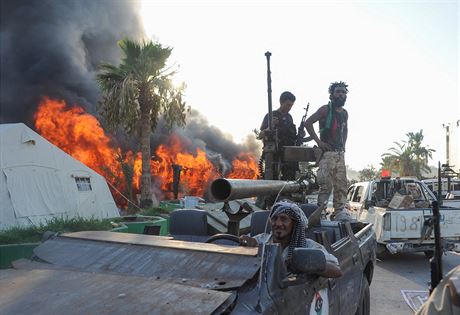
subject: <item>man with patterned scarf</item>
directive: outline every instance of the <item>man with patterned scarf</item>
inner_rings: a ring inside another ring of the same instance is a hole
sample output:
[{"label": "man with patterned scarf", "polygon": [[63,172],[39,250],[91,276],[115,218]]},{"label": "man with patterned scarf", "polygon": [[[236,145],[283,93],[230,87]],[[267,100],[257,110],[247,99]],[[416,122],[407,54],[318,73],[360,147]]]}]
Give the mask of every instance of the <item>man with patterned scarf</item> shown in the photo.
[{"label": "man with patterned scarf", "polygon": [[[318,163],[317,182],[319,186],[318,203],[319,209],[310,217],[310,221],[314,224],[319,222],[321,215],[325,217],[328,200],[333,190],[333,204],[334,212],[330,218],[337,221],[351,221],[351,217],[345,209],[347,189],[348,188],[344,155],[348,131],[347,125],[348,117],[347,111],[343,108],[347,99],[348,85],[343,81],[331,83],[329,87],[330,100],[328,104],[321,107],[305,121],[305,128],[321,150],[321,156]],[[319,138],[316,133],[313,126],[319,120],[320,134]]]},{"label": "man with patterned scarf", "polygon": [[336,257],[328,252],[322,245],[310,239],[306,238],[305,232],[308,225],[308,220],[301,208],[294,203],[286,200],[275,203],[273,206],[269,216],[269,221],[271,225],[271,233],[264,233],[251,237],[244,235],[240,237],[240,243],[244,246],[256,246],[261,243],[270,241],[281,244],[283,258],[289,268],[290,263],[294,249],[299,247],[304,248],[313,248],[323,250],[326,260],[326,270],[318,275],[330,278],[340,277],[342,274]]}]

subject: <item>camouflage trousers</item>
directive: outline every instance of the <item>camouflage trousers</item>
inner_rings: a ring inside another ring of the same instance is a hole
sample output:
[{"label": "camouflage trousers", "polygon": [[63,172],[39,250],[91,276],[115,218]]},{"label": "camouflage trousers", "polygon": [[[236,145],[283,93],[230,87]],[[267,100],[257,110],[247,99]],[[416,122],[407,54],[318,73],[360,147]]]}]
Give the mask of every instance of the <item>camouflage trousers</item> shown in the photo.
[{"label": "camouflage trousers", "polygon": [[318,206],[325,212],[331,192],[333,192],[333,203],[334,213],[336,213],[343,209],[346,203],[347,185],[346,166],[345,168],[344,152],[338,152],[328,151],[324,152],[319,162],[319,168],[317,174],[317,182],[319,186],[318,202]]}]

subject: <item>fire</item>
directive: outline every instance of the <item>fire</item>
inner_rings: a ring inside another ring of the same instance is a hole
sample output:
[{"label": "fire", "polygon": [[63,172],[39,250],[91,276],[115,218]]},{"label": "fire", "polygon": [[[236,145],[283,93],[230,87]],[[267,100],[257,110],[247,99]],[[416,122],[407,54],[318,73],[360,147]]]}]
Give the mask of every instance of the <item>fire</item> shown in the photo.
[{"label": "fire", "polygon": [[258,168],[257,163],[253,155],[243,152],[238,155],[237,159],[233,160],[232,163],[233,169],[231,173],[227,175],[227,178],[232,178],[239,179],[237,178],[248,179],[257,179],[258,175]]},{"label": "fire", "polygon": [[[133,189],[135,193],[140,191],[142,165],[140,152],[123,152],[105,133],[97,119],[93,116],[87,113],[80,106],[67,107],[64,101],[56,100],[45,97],[40,104],[35,116],[35,125],[38,132],[55,145],[103,176],[118,190],[124,192]],[[162,189],[162,196],[172,197],[173,173],[172,165],[181,165],[180,184],[180,195],[202,196],[211,181],[223,175],[229,178],[240,178],[253,179],[257,178],[257,164],[254,156],[248,153],[240,153],[232,163],[232,171],[227,174],[220,174],[220,172],[206,156],[206,152],[197,147],[193,152],[186,150],[183,140],[173,133],[166,143],[157,146],[151,166],[151,171],[154,184]],[[127,205],[119,196],[114,198],[119,206]],[[128,190],[128,183],[133,184]],[[132,173],[132,179],[127,174]]]},{"label": "fire", "polygon": [[[37,111],[34,115],[36,130],[49,141],[70,155],[106,178],[111,185],[116,185],[118,190],[122,191],[126,190],[126,185],[124,180],[120,161],[121,157],[121,150],[114,147],[111,140],[106,134],[95,117],[85,112],[85,110],[79,106],[67,107],[65,102],[44,97],[39,106]],[[126,201],[115,195],[114,197],[119,205],[125,205]]]},{"label": "fire", "polygon": [[214,166],[208,159],[205,152],[198,148],[192,153],[185,150],[183,144],[179,138],[174,134],[170,137],[168,146],[163,144],[158,147],[155,152],[156,161],[152,161],[152,173],[160,178],[161,183],[161,187],[164,192],[172,191],[173,177],[173,164],[180,165],[182,168],[180,176],[181,187],[184,194],[202,196],[207,186],[208,182],[219,177],[217,170]]},{"label": "fire", "polygon": [[167,145],[163,144],[158,147],[155,152],[155,161],[152,161],[152,174],[157,177],[161,184],[161,189],[166,195],[171,196],[173,181],[173,170],[172,165],[181,165],[180,181],[181,185],[181,190],[184,195],[189,195],[202,196],[211,181],[224,175],[225,177],[230,178],[256,179],[258,174],[257,164],[255,158],[250,153],[240,153],[236,159],[232,161],[232,170],[227,174],[221,174],[218,168],[210,162],[204,151],[197,147],[195,152],[187,152],[184,144],[179,137],[173,134],[170,137]]},{"label": "fire", "polygon": [[120,155],[120,150],[112,147],[110,138],[106,136],[104,131],[95,117],[85,112],[81,107],[75,106],[67,109],[64,101],[55,100],[45,97],[39,106],[38,110],[35,114],[35,125],[37,130],[41,135],[67,153],[102,175],[112,177],[121,175],[121,167],[116,157]]}]

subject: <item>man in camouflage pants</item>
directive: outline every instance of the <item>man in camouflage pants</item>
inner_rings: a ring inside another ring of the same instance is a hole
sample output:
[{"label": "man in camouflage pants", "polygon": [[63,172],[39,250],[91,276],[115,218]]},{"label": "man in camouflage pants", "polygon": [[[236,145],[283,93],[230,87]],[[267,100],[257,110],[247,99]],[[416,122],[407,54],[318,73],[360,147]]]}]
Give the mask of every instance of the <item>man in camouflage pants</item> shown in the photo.
[{"label": "man in camouflage pants", "polygon": [[[328,104],[322,106],[312,115],[305,121],[305,128],[321,150],[321,156],[319,160],[319,167],[317,175],[317,181],[319,185],[318,205],[318,209],[310,221],[319,221],[321,213],[324,216],[330,194],[333,190],[333,202],[334,212],[330,218],[337,221],[350,221],[351,217],[344,207],[346,203],[347,183],[346,170],[344,156],[348,130],[347,126],[348,116],[347,112],[343,107],[346,101],[348,91],[346,82],[333,82],[329,87],[330,100]],[[320,133],[319,138],[314,129],[313,124],[319,121]]]}]

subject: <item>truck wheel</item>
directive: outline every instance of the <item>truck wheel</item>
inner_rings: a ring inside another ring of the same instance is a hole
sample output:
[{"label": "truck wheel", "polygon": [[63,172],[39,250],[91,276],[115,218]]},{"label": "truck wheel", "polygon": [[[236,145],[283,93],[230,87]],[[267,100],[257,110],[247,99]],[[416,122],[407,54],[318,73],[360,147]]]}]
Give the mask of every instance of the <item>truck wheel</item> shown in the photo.
[{"label": "truck wheel", "polygon": [[370,315],[370,295],[369,284],[367,279],[365,275],[363,275],[362,280],[361,289],[361,293],[357,311],[356,311],[355,315]]},{"label": "truck wheel", "polygon": [[434,251],[430,250],[426,250],[428,251],[424,251],[425,256],[429,259],[431,259],[434,255]]},{"label": "truck wheel", "polygon": [[385,258],[387,251],[385,245],[381,244],[377,244],[376,253],[376,257],[381,260]]}]

